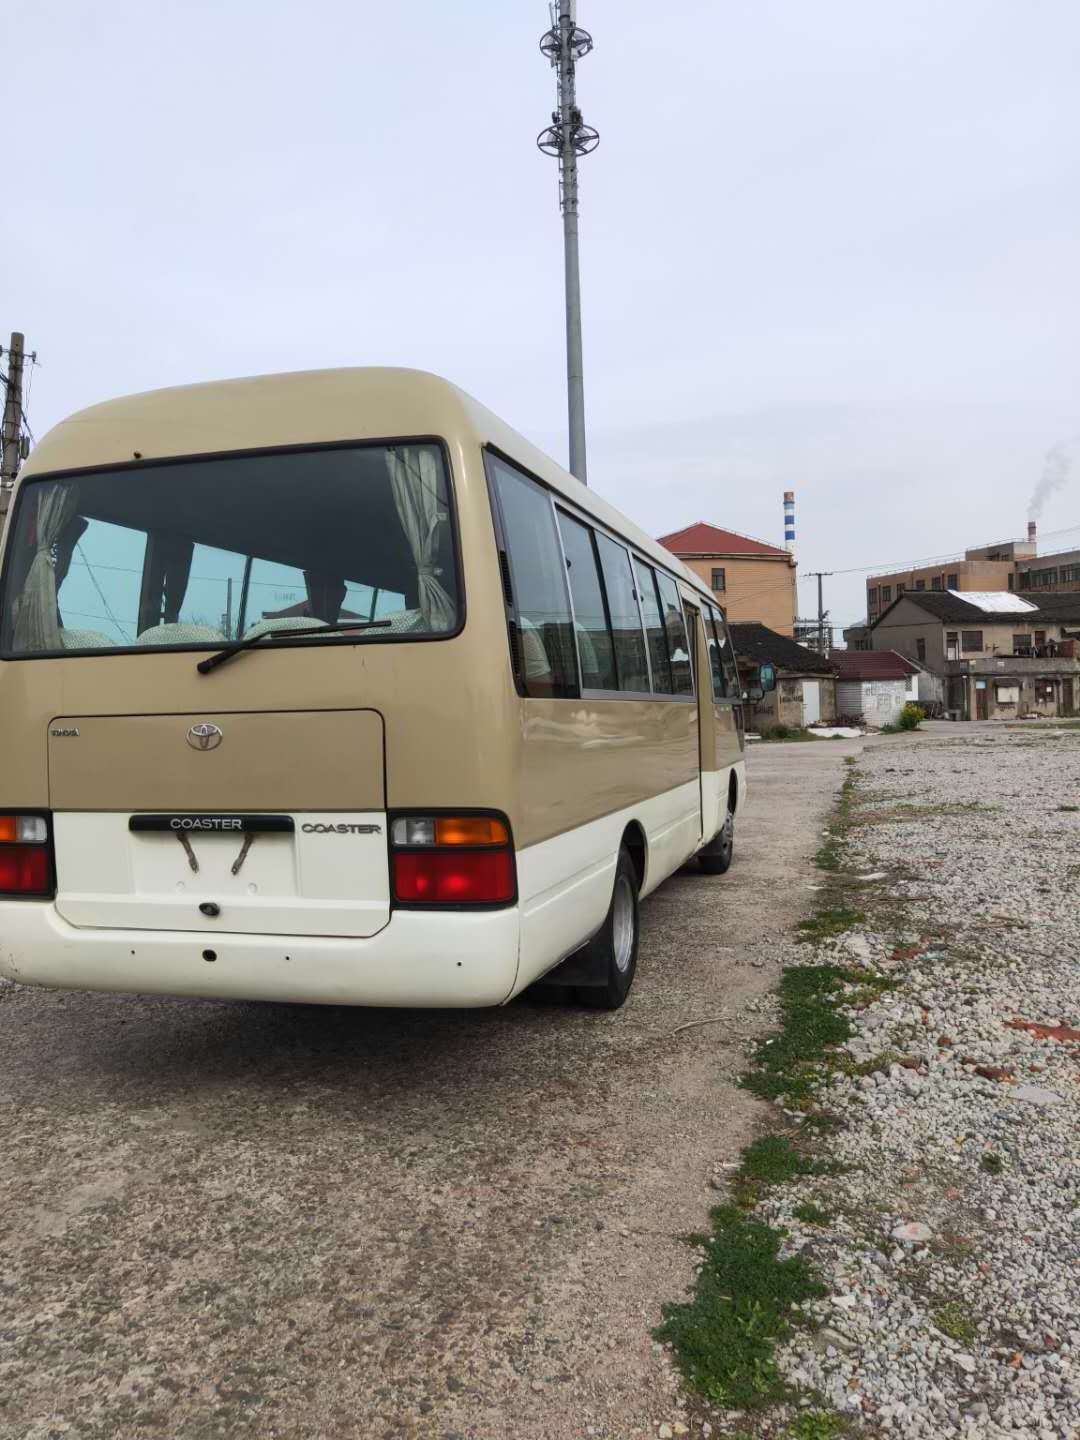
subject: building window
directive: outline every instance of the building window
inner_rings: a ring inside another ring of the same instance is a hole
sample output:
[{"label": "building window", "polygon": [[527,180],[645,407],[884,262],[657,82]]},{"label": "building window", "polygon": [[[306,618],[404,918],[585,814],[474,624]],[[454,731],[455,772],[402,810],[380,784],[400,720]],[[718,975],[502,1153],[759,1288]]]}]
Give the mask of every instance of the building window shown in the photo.
[{"label": "building window", "polygon": [[1034,630],[1034,643],[1036,647],[1043,647],[1046,643],[1046,630]]},{"label": "building window", "polygon": [[[1014,581],[1015,578],[1013,573],[1010,573],[1007,578],[1008,588],[1011,592],[1015,588]],[[1022,576],[1020,580],[1024,580]],[[1022,584],[1020,588],[1024,588]]]},{"label": "building window", "polygon": [[890,603],[892,598],[892,586],[881,586],[881,598],[882,604]]},{"label": "building window", "polygon": [[983,640],[983,631],[961,631],[962,652],[967,653],[980,652],[984,649]]},{"label": "building window", "polygon": [[1030,651],[1032,643],[1031,636],[1025,633],[1014,633],[1012,639],[1013,655],[1022,655]]},{"label": "building window", "polygon": [[869,587],[867,592],[868,604],[871,607],[876,607],[878,600],[878,592],[877,587]]},{"label": "building window", "polygon": [[903,582],[899,582],[896,586],[897,599],[905,592],[906,587]]},{"label": "building window", "polygon": [[951,660],[958,660],[960,657],[958,632],[946,632],[946,659]]},{"label": "building window", "polygon": [[931,589],[934,591],[940,591],[942,588],[942,578],[939,574],[932,577],[931,584]]},{"label": "building window", "polygon": [[926,659],[926,642],[924,638],[918,638],[916,641],[917,658],[920,663],[925,663]]},{"label": "building window", "polygon": [[1018,705],[1020,701],[1020,685],[997,683],[995,688],[996,700],[999,705]]},{"label": "building window", "polygon": [[925,590],[925,579],[916,579],[914,586],[916,591],[921,591]]},{"label": "building window", "polygon": [[947,575],[947,588],[954,591],[959,589],[958,574],[954,574]]},{"label": "building window", "polygon": [[711,589],[718,593],[726,591],[726,573],[725,568],[713,567],[711,573]]}]

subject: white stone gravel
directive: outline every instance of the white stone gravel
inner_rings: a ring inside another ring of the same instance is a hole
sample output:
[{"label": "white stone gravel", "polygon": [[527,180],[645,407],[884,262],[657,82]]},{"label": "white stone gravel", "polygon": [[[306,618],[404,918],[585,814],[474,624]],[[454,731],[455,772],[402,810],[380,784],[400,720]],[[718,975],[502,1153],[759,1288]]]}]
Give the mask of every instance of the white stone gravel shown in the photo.
[{"label": "white stone gravel", "polygon": [[[815,1176],[769,1193],[763,1216],[790,1233],[784,1252],[810,1257],[828,1284],[829,1298],[809,1306],[820,1324],[782,1350],[779,1366],[790,1380],[884,1435],[1075,1440],[1080,1434],[1080,1045],[1009,1027],[1012,1020],[1080,1029],[1080,813],[1058,807],[1080,804],[1080,731],[941,727],[928,734],[873,743],[858,760],[858,812],[874,819],[851,830],[844,865],[856,875],[886,871],[887,880],[851,885],[849,905],[868,910],[868,924],[824,948],[798,947],[795,960],[812,964],[828,958],[891,974],[898,986],[852,1016],[857,1031],[847,1047],[856,1063],[884,1057],[874,1074],[833,1077],[823,1103],[845,1123],[817,1151],[851,1168],[842,1174]],[[821,1226],[796,1220],[793,1208],[811,1199],[831,1215]],[[890,814],[898,806],[949,807],[948,813]]]}]

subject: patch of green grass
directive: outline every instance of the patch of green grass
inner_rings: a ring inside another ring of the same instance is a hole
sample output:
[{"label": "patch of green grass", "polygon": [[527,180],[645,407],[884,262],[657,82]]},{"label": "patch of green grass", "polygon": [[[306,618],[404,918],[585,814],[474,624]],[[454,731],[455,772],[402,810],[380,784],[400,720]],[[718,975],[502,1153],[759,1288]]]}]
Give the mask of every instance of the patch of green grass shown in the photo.
[{"label": "patch of green grass", "polygon": [[791,1397],[792,1392],[775,1366],[774,1349],[789,1335],[798,1317],[793,1307],[826,1294],[805,1261],[797,1256],[779,1260],[780,1233],[729,1204],[712,1210],[712,1235],[690,1237],[703,1251],[703,1262],[691,1301],[664,1306],[664,1323],[654,1332],[657,1339],[671,1344],[687,1382],[715,1405],[751,1410]]},{"label": "patch of green grass", "polygon": [[842,858],[841,845],[851,822],[852,812],[856,802],[856,777],[854,773],[854,757],[848,756],[845,761],[852,769],[842,786],[835,813],[827,828],[827,839],[815,856],[815,864],[824,871],[837,872],[842,868]]},{"label": "patch of green grass", "polygon": [[1065,804],[1057,806],[1058,812],[1075,812],[1080,811],[1080,805]]},{"label": "patch of green grass", "polygon": [[841,906],[822,909],[814,916],[799,923],[800,938],[805,942],[818,943],[844,933],[862,923],[866,918],[863,912]]},{"label": "patch of green grass", "polygon": [[851,1433],[849,1423],[838,1415],[818,1410],[804,1412],[785,1433],[784,1440],[837,1440]]},{"label": "patch of green grass", "polygon": [[1001,1174],[1004,1168],[1004,1163],[1001,1157],[997,1154],[993,1152],[985,1152],[981,1158],[980,1163],[980,1167],[982,1171],[988,1174],[996,1176]]},{"label": "patch of green grass", "polygon": [[742,1078],[743,1086],[761,1098],[774,1100],[786,1094],[794,1105],[807,1104],[813,1096],[817,1079],[816,1067],[829,1051],[849,1038],[852,1033],[851,1022],[836,1008],[835,996],[851,978],[850,972],[839,966],[820,965],[789,968],[783,973],[779,988],[781,1028],[757,1046],[753,1057],[754,1069]]},{"label": "patch of green grass", "polygon": [[950,1338],[960,1343],[969,1343],[976,1338],[977,1329],[969,1313],[959,1301],[949,1301],[931,1314],[931,1320],[935,1327]]},{"label": "patch of green grass", "polygon": [[734,1203],[745,1209],[753,1208],[769,1186],[786,1183],[798,1177],[814,1173],[815,1166],[784,1135],[764,1135],[743,1150],[742,1163],[732,1182]]},{"label": "patch of green grass", "polygon": [[793,1213],[796,1218],[806,1224],[825,1225],[829,1223],[832,1217],[830,1213],[812,1202],[806,1201],[794,1208]]},{"label": "patch of green grass", "polygon": [[759,731],[760,739],[765,742],[793,742],[816,741],[821,738],[802,727],[787,725],[782,723],[763,728]]}]

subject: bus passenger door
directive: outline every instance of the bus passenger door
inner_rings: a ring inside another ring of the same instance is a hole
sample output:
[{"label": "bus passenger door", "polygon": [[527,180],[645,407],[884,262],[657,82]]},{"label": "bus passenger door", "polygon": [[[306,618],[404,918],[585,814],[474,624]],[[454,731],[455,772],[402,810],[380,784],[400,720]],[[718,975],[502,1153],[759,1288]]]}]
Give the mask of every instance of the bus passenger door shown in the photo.
[{"label": "bus passenger door", "polygon": [[701,811],[701,835],[704,840],[712,838],[718,827],[715,821],[718,804],[718,776],[716,770],[716,743],[711,666],[701,613],[697,606],[684,602],[689,630],[693,638],[693,666],[698,714],[700,803]]}]

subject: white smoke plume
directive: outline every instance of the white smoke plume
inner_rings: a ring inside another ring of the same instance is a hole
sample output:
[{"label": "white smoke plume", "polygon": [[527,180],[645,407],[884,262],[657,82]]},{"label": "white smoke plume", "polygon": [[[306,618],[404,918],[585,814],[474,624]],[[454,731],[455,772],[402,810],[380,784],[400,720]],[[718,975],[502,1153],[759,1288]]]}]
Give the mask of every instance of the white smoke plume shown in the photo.
[{"label": "white smoke plume", "polygon": [[1069,477],[1071,462],[1069,452],[1065,443],[1059,443],[1052,447],[1046,454],[1042,471],[1030,498],[1028,509],[1028,518],[1033,521],[1038,520],[1047,502],[1052,495],[1065,486]]}]

